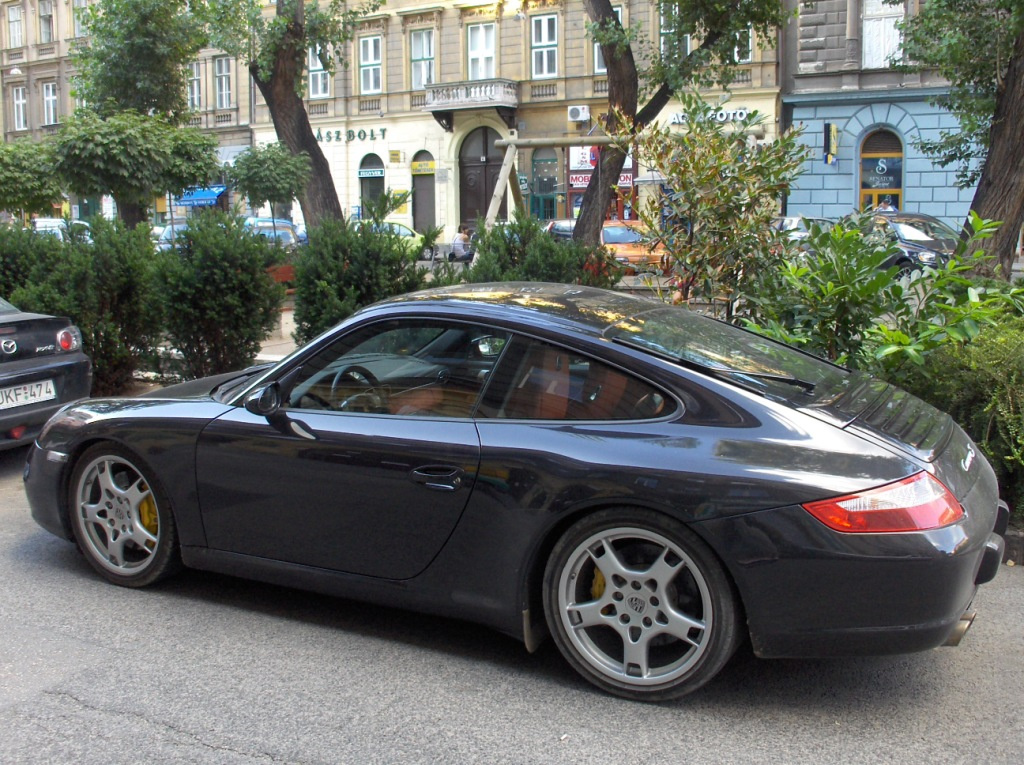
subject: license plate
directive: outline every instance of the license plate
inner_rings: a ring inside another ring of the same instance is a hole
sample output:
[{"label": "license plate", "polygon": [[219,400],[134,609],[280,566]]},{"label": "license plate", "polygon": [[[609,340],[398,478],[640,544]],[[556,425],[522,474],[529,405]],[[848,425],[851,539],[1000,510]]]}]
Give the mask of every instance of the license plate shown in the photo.
[{"label": "license plate", "polygon": [[56,399],[56,391],[52,380],[45,380],[0,388],[0,410],[12,408],[49,400]]}]

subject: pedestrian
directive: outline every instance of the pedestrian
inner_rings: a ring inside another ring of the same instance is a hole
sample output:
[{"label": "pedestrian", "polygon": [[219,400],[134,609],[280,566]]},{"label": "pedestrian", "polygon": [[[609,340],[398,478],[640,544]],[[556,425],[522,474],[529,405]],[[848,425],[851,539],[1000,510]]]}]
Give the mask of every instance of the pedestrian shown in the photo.
[{"label": "pedestrian", "polygon": [[880,204],[875,208],[875,212],[892,213],[899,211],[892,203],[892,197],[887,195],[888,196],[883,197]]},{"label": "pedestrian", "polygon": [[461,224],[452,244],[452,252],[449,260],[456,262],[466,262],[472,259],[472,253],[470,247],[469,225]]}]

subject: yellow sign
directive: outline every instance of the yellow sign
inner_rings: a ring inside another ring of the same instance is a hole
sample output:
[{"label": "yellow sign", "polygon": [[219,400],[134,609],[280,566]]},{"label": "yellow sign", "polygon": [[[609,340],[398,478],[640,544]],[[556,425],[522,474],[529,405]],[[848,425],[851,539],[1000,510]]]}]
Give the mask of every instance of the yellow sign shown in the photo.
[{"label": "yellow sign", "polygon": [[430,175],[435,173],[436,167],[436,162],[432,160],[431,161],[411,162],[411,173],[414,175]]}]

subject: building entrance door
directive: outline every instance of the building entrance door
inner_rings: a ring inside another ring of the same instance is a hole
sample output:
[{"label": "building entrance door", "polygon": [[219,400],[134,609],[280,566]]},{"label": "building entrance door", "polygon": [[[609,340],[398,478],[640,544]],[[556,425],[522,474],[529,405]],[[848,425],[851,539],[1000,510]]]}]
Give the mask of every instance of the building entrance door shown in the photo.
[{"label": "building entrance door", "polygon": [[[502,137],[493,128],[481,127],[470,133],[462,144],[459,156],[460,188],[460,222],[475,227],[476,220],[486,216],[490,200],[496,187],[505,152],[494,147],[494,142]],[[503,195],[498,217],[503,219],[507,217],[507,204]]]}]

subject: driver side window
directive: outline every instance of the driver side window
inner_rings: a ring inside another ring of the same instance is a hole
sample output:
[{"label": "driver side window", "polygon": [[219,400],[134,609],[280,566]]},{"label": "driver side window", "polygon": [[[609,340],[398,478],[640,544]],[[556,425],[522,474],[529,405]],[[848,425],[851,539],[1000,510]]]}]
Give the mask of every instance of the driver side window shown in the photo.
[{"label": "driver side window", "polygon": [[419,319],[379,322],[353,331],[323,349],[304,364],[284,406],[291,409],[388,415],[468,418],[472,416],[483,387],[508,341],[508,334],[472,324]]}]

